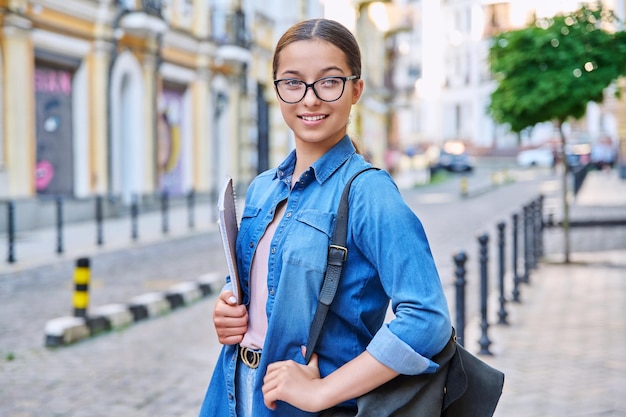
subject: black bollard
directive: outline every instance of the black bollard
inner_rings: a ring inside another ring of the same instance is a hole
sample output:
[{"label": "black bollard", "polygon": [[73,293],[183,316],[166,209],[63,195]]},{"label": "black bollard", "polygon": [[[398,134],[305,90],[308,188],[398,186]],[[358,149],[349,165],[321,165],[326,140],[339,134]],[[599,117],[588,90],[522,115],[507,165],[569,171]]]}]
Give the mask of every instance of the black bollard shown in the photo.
[{"label": "black bollard", "polygon": [[534,265],[537,269],[539,261],[541,257],[541,234],[542,222],[541,205],[540,196],[534,200],[533,209],[533,220],[534,229],[533,236],[533,255]]},{"label": "black bollard", "polygon": [[512,293],[514,302],[520,302],[520,297],[519,284],[521,281],[521,277],[519,276],[518,265],[518,224],[519,216],[516,212],[512,216],[512,261],[513,283],[513,289]]},{"label": "black bollard", "polygon": [[8,250],[7,263],[14,263],[16,262],[14,246],[15,244],[15,207],[13,201],[8,201],[7,206],[7,212],[8,216],[7,220],[8,234],[7,233],[8,241]]},{"label": "black bollard", "polygon": [[89,258],[81,258],[76,261],[74,276],[74,288],[73,301],[74,317],[81,317],[85,318],[87,315],[87,310],[89,302],[90,265],[90,261]]},{"label": "black bollard", "polygon": [[139,212],[138,203],[138,197],[135,193],[132,198],[131,205],[131,236],[133,241],[136,241],[138,238],[138,216]]},{"label": "black bollard", "polygon": [[488,350],[491,343],[488,337],[488,327],[489,327],[487,315],[488,277],[488,247],[489,237],[487,233],[483,233],[478,239],[479,243],[480,275],[481,280],[480,285],[481,326],[481,337],[479,341],[480,347],[479,354],[488,355],[493,354]]},{"label": "black bollard", "polygon": [[530,242],[530,253],[531,269],[534,270],[538,267],[536,252],[537,250],[536,246],[537,238],[537,215],[536,217],[537,209],[537,204],[536,200],[532,200],[529,204],[529,226],[530,234],[529,238]]},{"label": "black bollard", "polygon": [[103,200],[102,196],[98,195],[95,201],[96,205],[95,207],[96,229],[96,242],[98,246],[102,246],[104,242],[103,237]]},{"label": "black bollard", "polygon": [[462,251],[453,256],[456,267],[455,273],[456,277],[455,283],[456,291],[456,331],[457,341],[462,347],[464,343],[465,323],[465,291],[466,281],[465,277],[466,273],[466,269],[465,265],[467,260],[467,255]]},{"label": "black bollard", "polygon": [[544,227],[545,227],[543,219],[544,211],[544,195],[540,194],[538,201],[538,220],[539,224],[538,243],[538,254],[539,258],[543,257],[544,253],[543,235]]},{"label": "black bollard", "polygon": [[63,254],[63,200],[61,196],[56,196],[56,215],[57,237],[56,254]]},{"label": "black bollard", "polygon": [[191,189],[188,194],[187,196],[188,216],[188,228],[190,229],[194,229],[195,225],[194,211],[195,199],[195,193],[193,189]]},{"label": "black bollard", "polygon": [[498,234],[498,267],[499,289],[499,302],[500,308],[498,314],[499,319],[498,324],[508,324],[507,317],[505,291],[504,276],[505,278],[505,222],[502,221],[497,224]]},{"label": "black bollard", "polygon": [[162,221],[162,233],[166,235],[169,231],[168,218],[168,208],[169,198],[167,190],[164,190],[161,195],[161,199]]},{"label": "black bollard", "polygon": [[530,250],[530,231],[529,206],[524,204],[523,211],[523,252],[524,260],[523,264],[524,270],[521,282],[528,283],[530,282],[531,257]]}]

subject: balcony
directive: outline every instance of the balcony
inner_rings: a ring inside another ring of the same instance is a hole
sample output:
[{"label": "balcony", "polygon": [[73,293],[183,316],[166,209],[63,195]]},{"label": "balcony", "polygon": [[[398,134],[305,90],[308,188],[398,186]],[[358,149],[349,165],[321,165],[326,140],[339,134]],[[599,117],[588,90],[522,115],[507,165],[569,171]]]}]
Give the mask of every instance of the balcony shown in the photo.
[{"label": "balcony", "polygon": [[245,26],[245,16],[242,10],[234,10],[213,9],[211,12],[211,39],[218,47],[217,56],[225,60],[244,62],[249,62],[250,58],[250,53],[251,37]]},{"label": "balcony", "polygon": [[[162,0],[142,0],[138,1],[132,0],[118,0],[117,5],[120,11],[119,18],[119,25],[125,32],[140,36],[162,33],[167,29],[167,25],[162,16]],[[136,6],[139,2],[139,7]]]},{"label": "balcony", "polygon": [[229,11],[214,9],[211,13],[211,39],[219,46],[230,45],[248,49],[250,45],[250,37],[245,26],[245,18],[244,14],[241,10]]}]

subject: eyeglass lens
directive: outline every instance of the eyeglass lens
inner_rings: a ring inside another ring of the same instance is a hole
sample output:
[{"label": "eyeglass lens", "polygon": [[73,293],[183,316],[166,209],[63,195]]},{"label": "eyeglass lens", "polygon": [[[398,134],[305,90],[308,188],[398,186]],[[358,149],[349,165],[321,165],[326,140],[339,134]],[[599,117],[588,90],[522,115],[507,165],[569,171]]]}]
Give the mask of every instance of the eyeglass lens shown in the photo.
[{"label": "eyeglass lens", "polygon": [[295,103],[300,101],[304,98],[309,87],[311,87],[318,98],[323,101],[330,102],[338,100],[342,95],[344,90],[346,79],[339,77],[325,77],[314,82],[308,85],[304,82],[300,80],[290,79],[281,80],[276,83],[280,98],[287,103]]}]

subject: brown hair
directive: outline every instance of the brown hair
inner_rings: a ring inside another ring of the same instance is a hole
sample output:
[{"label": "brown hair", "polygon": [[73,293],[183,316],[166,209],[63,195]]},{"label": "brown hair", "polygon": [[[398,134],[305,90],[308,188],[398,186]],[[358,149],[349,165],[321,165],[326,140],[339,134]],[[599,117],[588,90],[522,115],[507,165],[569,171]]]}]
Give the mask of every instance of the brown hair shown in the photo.
[{"label": "brown hair", "polygon": [[318,39],[328,42],[337,47],[345,54],[347,62],[353,74],[351,74],[361,76],[361,55],[359,46],[357,41],[353,34],[344,26],[338,22],[327,19],[310,19],[298,23],[294,25],[285,32],[279,40],[276,46],[273,59],[273,77],[275,80],[279,61],[280,52],[288,45],[297,41]]}]

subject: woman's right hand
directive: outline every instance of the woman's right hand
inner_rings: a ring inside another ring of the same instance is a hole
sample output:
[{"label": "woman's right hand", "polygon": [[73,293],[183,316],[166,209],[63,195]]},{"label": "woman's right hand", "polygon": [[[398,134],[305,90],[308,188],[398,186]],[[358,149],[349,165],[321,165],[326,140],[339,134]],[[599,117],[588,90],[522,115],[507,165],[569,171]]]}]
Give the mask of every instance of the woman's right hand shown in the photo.
[{"label": "woman's right hand", "polygon": [[230,345],[237,344],[241,342],[247,330],[248,320],[248,313],[245,305],[238,305],[232,291],[223,291],[220,295],[215,306],[213,316],[214,325],[218,336],[218,339],[221,344]]}]

